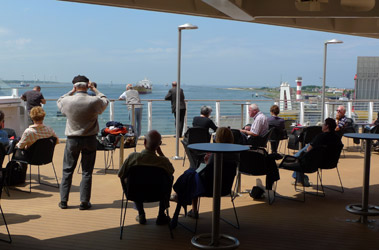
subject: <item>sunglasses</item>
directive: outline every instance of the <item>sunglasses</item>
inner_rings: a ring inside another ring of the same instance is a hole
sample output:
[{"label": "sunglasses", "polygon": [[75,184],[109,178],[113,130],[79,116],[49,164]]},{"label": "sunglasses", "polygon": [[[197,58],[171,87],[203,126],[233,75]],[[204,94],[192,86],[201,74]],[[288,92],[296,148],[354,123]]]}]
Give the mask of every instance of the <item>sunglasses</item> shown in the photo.
[{"label": "sunglasses", "polygon": [[337,112],[341,112],[341,110],[336,110]]}]

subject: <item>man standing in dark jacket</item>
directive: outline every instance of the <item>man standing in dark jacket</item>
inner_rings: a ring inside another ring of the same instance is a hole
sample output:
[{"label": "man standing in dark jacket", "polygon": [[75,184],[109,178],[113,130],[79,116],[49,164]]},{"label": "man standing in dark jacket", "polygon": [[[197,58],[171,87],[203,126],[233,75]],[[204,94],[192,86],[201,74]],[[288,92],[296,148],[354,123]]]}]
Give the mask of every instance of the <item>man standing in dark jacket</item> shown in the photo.
[{"label": "man standing in dark jacket", "polygon": [[[186,111],[186,105],[184,100],[185,98],[183,90],[180,87],[180,108],[179,127],[179,134],[181,138],[182,136],[184,122],[184,119]],[[165,97],[165,100],[170,100],[171,102],[172,113],[174,114],[175,118],[175,123],[176,121],[176,94],[177,88],[176,90],[177,84],[177,82],[175,81],[173,82],[172,83],[172,88],[170,89]]]}]

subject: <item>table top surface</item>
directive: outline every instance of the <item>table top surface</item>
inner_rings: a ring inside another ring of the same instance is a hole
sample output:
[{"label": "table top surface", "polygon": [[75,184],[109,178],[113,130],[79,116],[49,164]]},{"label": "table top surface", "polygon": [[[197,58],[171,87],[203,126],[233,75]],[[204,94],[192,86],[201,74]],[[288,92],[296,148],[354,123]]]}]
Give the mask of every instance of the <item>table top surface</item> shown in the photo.
[{"label": "table top surface", "polygon": [[196,143],[188,145],[188,148],[201,151],[211,152],[218,153],[216,152],[223,153],[240,152],[249,150],[249,146],[236,144],[224,143]]},{"label": "table top surface", "polygon": [[379,140],[379,134],[363,133],[345,133],[343,136],[350,138],[364,139],[373,140]]}]

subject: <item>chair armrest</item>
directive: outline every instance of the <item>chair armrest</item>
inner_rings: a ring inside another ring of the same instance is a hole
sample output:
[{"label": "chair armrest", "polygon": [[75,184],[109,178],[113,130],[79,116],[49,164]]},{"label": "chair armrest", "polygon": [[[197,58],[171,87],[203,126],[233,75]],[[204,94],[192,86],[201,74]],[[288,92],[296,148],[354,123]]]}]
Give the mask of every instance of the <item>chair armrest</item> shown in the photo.
[{"label": "chair armrest", "polygon": [[296,171],[300,171],[301,170],[301,166],[300,163],[299,158],[290,155],[286,155],[278,167],[278,168],[290,170]]}]

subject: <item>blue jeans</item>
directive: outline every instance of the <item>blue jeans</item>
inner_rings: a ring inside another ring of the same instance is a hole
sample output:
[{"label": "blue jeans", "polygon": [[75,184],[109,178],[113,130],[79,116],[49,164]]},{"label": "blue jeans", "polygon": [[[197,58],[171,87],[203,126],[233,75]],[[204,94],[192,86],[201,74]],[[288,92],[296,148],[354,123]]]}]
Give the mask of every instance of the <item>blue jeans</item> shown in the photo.
[{"label": "blue jeans", "polygon": [[[295,171],[294,173],[293,171],[292,177],[295,179],[297,179],[297,181],[301,181],[302,183],[303,179],[302,174],[300,173]],[[298,158],[303,152],[306,152],[310,144],[308,144],[300,150],[296,153],[295,152],[294,157]]]},{"label": "blue jeans", "polygon": [[80,202],[89,202],[91,197],[92,175],[96,158],[96,152],[97,142],[96,135],[92,136],[79,136],[67,137],[65,151],[64,150],[63,169],[62,179],[61,183],[60,190],[61,201],[68,201],[70,189],[71,187],[73,174],[76,167],[77,163],[80,153],[82,154],[81,162],[82,168],[82,179],[80,185]]},{"label": "blue jeans", "polygon": [[[135,108],[135,123],[137,124],[133,124],[131,125],[135,126],[135,131],[137,138],[141,135],[142,123],[141,125],[142,117],[142,113],[143,109],[142,107],[140,108]],[[129,110],[129,118],[130,124],[132,121],[132,110]]]}]

